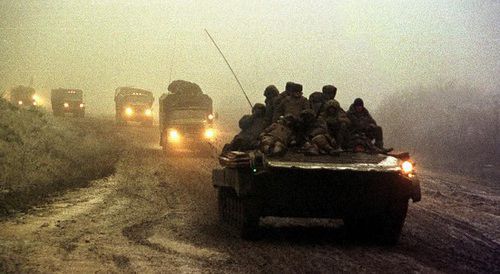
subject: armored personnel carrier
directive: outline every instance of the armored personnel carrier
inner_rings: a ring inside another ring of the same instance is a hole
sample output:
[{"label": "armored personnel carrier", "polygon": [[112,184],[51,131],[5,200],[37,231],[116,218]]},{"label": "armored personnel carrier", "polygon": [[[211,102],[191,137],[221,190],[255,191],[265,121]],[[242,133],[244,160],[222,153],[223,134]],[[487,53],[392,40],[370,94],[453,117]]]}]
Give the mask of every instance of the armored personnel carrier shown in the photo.
[{"label": "armored personnel carrier", "polygon": [[418,202],[421,198],[419,181],[413,168],[413,163],[408,154],[390,155],[346,152],[336,156],[308,156],[292,151],[280,157],[268,157],[256,152],[230,152],[219,157],[222,167],[213,170],[213,185],[217,189],[220,220],[237,228],[243,238],[251,239],[257,235],[260,218],[268,216],[310,218],[327,218],[342,219],[348,232],[373,238],[392,245],[398,241],[406,215],[409,201]]},{"label": "armored personnel carrier", "polygon": [[207,151],[211,142],[213,142],[216,136],[216,131],[214,125],[215,115],[213,112],[212,100],[208,95],[204,94],[201,89],[197,84],[181,80],[175,80],[168,87],[169,93],[162,95],[159,100],[160,143],[165,151],[172,151],[178,149],[186,148]]},{"label": "armored personnel carrier", "polygon": [[144,125],[152,126],[153,122],[153,118],[152,107],[154,100],[152,92],[143,89],[128,87],[118,87],[115,91],[115,99],[114,97],[116,108],[116,122],[119,124],[125,124],[130,121],[139,122]]},{"label": "armored personnel carrier", "polygon": [[67,113],[72,113],[76,117],[84,117],[85,113],[85,106],[83,100],[83,91],[79,89],[71,89],[60,88],[56,89],[51,89],[51,103],[54,116],[63,116]]}]

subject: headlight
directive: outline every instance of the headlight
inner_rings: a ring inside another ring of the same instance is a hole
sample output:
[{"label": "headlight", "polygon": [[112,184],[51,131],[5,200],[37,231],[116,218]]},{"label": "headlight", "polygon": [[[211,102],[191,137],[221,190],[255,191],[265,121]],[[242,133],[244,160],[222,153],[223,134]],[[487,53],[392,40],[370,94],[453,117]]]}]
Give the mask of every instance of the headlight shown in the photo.
[{"label": "headlight", "polygon": [[18,101],[18,105],[23,105],[23,101]]},{"label": "headlight", "polygon": [[81,107],[79,108],[81,108],[85,107],[84,106],[83,102],[82,104],[81,102],[79,106]]},{"label": "headlight", "polygon": [[65,103],[63,104],[64,108],[69,108],[69,103]]},{"label": "headlight", "polygon": [[208,117],[209,120],[213,120],[215,118],[213,114],[209,114]]},{"label": "headlight", "polygon": [[134,110],[132,108],[128,107],[125,109],[125,114],[128,116],[130,116],[134,114]]},{"label": "headlight", "polygon": [[214,138],[216,133],[215,130],[216,129],[210,128],[209,128],[205,130],[204,134],[205,138],[210,139]]},{"label": "headlight", "polygon": [[146,109],[145,111],[145,115],[148,116],[152,116],[152,110],[150,109]]},{"label": "headlight", "polygon": [[412,173],[413,171],[413,164],[409,161],[404,161],[401,166],[403,173],[408,174]]},{"label": "headlight", "polygon": [[172,143],[178,143],[180,140],[180,136],[179,132],[175,129],[170,129],[168,132],[168,141]]}]

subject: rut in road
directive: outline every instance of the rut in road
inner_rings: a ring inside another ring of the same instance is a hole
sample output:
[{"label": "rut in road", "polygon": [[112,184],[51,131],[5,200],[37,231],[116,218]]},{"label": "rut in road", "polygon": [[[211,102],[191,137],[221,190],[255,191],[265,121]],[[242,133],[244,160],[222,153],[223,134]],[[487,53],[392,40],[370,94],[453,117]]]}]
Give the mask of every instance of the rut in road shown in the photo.
[{"label": "rut in road", "polygon": [[498,216],[499,191],[457,178],[452,180],[441,174],[423,175],[424,200],[420,203],[411,205],[400,243],[394,247],[384,247],[345,238],[341,226],[335,221],[267,218],[263,220],[263,238],[255,242],[243,241],[225,227],[218,226],[216,195],[211,183],[211,170],[218,165],[214,158],[200,157],[188,152],[174,156],[164,155],[157,144],[158,133],[153,128],[125,127],[116,133],[129,142],[124,150],[115,175],[107,179],[92,182],[89,187],[69,192],[43,207],[0,223],[0,268],[28,272],[95,272],[99,271],[134,272],[228,272],[232,273],[334,271],[357,272],[500,272],[497,261],[499,248],[500,222]]}]

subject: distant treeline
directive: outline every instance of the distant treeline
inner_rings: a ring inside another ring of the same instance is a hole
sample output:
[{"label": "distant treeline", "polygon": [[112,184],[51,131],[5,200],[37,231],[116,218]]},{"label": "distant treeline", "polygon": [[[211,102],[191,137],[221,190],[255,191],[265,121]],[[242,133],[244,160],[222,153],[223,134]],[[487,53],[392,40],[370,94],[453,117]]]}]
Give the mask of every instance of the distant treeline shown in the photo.
[{"label": "distant treeline", "polygon": [[376,114],[379,122],[384,128],[387,146],[405,149],[415,153],[425,167],[442,168],[483,175],[485,173],[491,175],[499,169],[500,158],[499,153],[500,148],[499,135],[500,119],[499,115],[500,97],[474,88],[449,83],[445,85],[428,88],[413,88],[402,93],[394,94],[384,100]]}]

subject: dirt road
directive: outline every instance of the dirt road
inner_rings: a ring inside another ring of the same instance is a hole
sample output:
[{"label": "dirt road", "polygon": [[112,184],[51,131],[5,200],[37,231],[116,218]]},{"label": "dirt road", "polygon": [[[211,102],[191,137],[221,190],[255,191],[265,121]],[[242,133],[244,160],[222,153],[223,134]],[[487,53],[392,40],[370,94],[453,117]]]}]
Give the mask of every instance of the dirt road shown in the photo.
[{"label": "dirt road", "polygon": [[186,153],[179,157],[166,157],[158,146],[156,128],[121,127],[118,132],[128,140],[128,146],[124,151],[114,176],[92,182],[89,187],[70,191],[27,213],[14,216],[0,222],[0,271],[31,272],[197,272],[270,272],[274,273],[293,272],[447,272],[500,272],[500,190],[466,178],[427,173],[422,174],[423,201],[411,205],[400,242],[396,247],[382,247],[368,243],[356,242],[345,239],[341,222],[317,220],[264,219],[263,239],[255,242],[242,241],[229,230],[218,225],[215,192],[211,185],[211,169],[218,164],[214,158],[200,158]]}]

